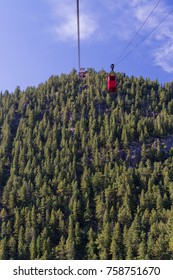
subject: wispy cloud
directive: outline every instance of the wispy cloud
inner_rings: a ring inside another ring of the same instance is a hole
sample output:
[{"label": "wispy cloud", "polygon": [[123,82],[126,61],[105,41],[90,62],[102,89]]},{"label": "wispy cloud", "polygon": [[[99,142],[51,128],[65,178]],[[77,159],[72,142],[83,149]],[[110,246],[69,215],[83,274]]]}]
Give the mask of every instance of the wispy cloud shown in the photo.
[{"label": "wispy cloud", "polygon": [[163,47],[158,48],[156,51],[155,56],[154,54],[155,60],[155,64],[163,68],[163,70],[169,73],[172,73],[173,71],[173,42],[166,42],[168,43],[164,43]]},{"label": "wispy cloud", "polygon": [[[82,0],[80,3],[80,14],[81,36],[82,41],[92,39],[97,40],[98,38],[103,40],[108,39],[114,40],[115,43],[120,44],[124,43],[124,47],[134,35],[159,0],[154,0],[150,1],[146,0],[105,0],[96,0],[92,1],[86,0]],[[172,31],[173,14],[172,14],[146,39],[143,44],[149,58],[150,58],[154,65],[160,66],[165,72],[173,72],[173,29]],[[44,0],[48,2],[51,7],[53,19],[51,29],[54,35],[58,40],[65,41],[76,41],[77,33],[76,6],[76,1],[68,0]],[[129,51],[152,31],[155,26],[166,16],[173,7],[169,6],[167,0],[162,0],[140,32],[139,36],[135,39]]]},{"label": "wispy cloud", "polygon": [[[108,0],[108,5],[111,9],[112,15],[114,10],[115,17],[114,24],[116,23],[117,29],[116,35],[120,41],[122,40],[128,43],[130,39],[131,39],[152,10],[158,1],[158,0],[153,1],[143,0],[131,0],[133,1],[125,0],[124,1],[120,0],[115,1],[113,0]],[[172,27],[173,21],[173,14],[170,14],[168,18],[151,34],[143,44],[149,58],[152,58],[153,64],[159,66],[166,72],[173,72],[173,31]],[[140,32],[139,36],[136,37],[132,45],[128,50],[132,50],[135,45],[136,45],[152,31],[164,18],[173,8],[169,5],[167,1],[161,1],[149,19]]]},{"label": "wispy cloud", "polygon": [[[58,40],[67,41],[71,40],[76,40],[77,36],[77,27],[76,6],[76,1],[66,0],[49,0],[49,4],[51,5],[52,14],[54,21],[51,27],[51,29],[54,35]],[[80,7],[80,21],[81,39],[84,40],[89,39],[95,32],[98,27],[98,25],[96,19],[95,19],[93,14],[89,11],[89,8],[86,0],[85,0],[81,2]]]},{"label": "wispy cloud", "polygon": [[[153,58],[153,64],[154,64],[161,67],[165,72],[173,72],[173,37],[172,24],[173,20],[173,16],[171,13],[165,20],[162,24],[160,24],[163,19],[167,16],[173,7],[172,8],[167,5],[166,2],[162,1],[159,4],[159,5],[148,21],[143,31],[146,35],[147,34],[152,31],[155,27],[155,26],[159,25],[157,29],[148,38],[146,42],[147,43],[149,44],[149,54],[151,54]],[[143,22],[149,12],[152,9],[151,4],[150,2],[149,6],[146,1],[142,1],[147,3],[145,3],[137,8],[136,13],[136,17],[139,22]],[[153,2],[152,6],[154,6]]]}]

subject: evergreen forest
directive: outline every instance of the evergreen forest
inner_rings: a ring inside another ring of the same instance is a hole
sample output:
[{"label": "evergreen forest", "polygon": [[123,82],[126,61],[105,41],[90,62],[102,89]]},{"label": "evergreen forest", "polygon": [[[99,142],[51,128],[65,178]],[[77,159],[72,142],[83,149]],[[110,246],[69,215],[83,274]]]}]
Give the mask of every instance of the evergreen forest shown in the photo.
[{"label": "evergreen forest", "polygon": [[51,76],[45,83],[41,83],[36,87],[29,87],[22,92],[18,86],[12,94],[7,91],[0,93],[0,259],[29,260],[73,260],[93,260],[116,259],[120,260],[173,259],[173,83],[160,84],[157,80],[153,81],[148,78],[128,76],[123,73],[116,73],[117,79],[117,93],[108,93],[106,80],[107,74],[104,70],[97,72],[91,68],[84,79],[79,79],[75,68],[68,74],[62,74],[58,76]]}]

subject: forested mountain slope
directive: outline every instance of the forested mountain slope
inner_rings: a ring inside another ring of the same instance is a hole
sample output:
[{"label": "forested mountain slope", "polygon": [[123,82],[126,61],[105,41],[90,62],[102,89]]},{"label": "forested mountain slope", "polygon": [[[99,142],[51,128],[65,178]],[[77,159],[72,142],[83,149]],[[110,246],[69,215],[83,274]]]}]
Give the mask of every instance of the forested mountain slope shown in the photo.
[{"label": "forested mountain slope", "polygon": [[69,75],[53,76],[46,82],[36,87],[28,87],[24,92],[17,88],[12,95],[7,92],[0,95],[0,249],[0,259],[173,259],[173,97],[173,83],[168,83],[161,87],[158,82],[147,79],[131,77],[117,73],[117,82],[118,86],[116,94],[108,94],[106,86],[106,72],[102,71],[97,73],[90,68],[84,81],[79,80],[75,69]]}]

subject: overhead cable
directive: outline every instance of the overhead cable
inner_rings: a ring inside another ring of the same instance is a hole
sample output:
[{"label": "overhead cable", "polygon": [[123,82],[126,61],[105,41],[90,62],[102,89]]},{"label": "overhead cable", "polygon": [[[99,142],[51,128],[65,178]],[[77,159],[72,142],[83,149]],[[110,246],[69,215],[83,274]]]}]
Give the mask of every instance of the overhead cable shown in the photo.
[{"label": "overhead cable", "polygon": [[138,47],[152,34],[165,20],[173,13],[173,9],[157,24],[142,40],[137,44],[136,45],[136,46],[123,57],[115,64],[118,65],[132,53],[138,48],[136,47]]},{"label": "overhead cable", "polygon": [[79,0],[77,0],[77,27],[78,41],[78,68],[79,72],[81,67],[80,66],[80,27],[79,12]]}]

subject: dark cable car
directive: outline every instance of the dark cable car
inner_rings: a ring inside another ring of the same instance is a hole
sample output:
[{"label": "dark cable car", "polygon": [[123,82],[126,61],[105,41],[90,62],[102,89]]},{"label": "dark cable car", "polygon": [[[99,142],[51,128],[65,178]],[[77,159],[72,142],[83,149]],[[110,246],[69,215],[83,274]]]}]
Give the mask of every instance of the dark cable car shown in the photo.
[{"label": "dark cable car", "polygon": [[116,92],[117,83],[116,82],[116,76],[114,70],[114,64],[111,64],[111,71],[108,76],[107,79],[107,84],[108,92]]},{"label": "dark cable car", "polygon": [[80,68],[78,75],[80,79],[81,78],[82,79],[86,77],[87,70],[86,72],[85,68]]}]

